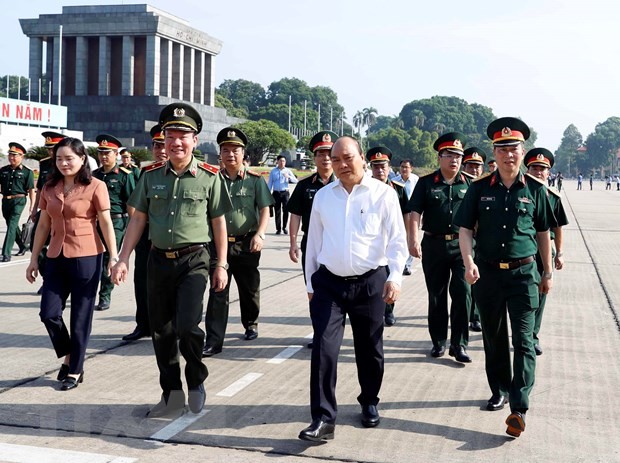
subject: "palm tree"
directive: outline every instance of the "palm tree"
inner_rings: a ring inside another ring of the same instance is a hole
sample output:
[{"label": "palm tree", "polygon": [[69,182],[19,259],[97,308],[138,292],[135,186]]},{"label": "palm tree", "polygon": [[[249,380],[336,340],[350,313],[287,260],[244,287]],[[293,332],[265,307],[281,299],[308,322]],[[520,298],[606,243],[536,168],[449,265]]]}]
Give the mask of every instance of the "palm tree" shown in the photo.
[{"label": "palm tree", "polygon": [[365,108],[362,110],[363,118],[363,125],[369,128],[376,122],[376,118],[378,114],[378,112],[376,108],[372,107],[367,107],[369,108]]},{"label": "palm tree", "polygon": [[353,117],[353,126],[357,128],[358,133],[361,139],[361,129],[364,124],[364,116],[363,112],[358,110]]}]

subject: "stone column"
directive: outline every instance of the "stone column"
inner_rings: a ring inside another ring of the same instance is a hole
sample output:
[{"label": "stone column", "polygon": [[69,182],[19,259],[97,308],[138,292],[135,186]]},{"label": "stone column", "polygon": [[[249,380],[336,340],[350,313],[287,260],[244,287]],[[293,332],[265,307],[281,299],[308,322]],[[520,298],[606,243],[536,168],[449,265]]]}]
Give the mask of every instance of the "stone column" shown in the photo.
[{"label": "stone column", "polygon": [[214,57],[209,54],[205,54],[205,73],[204,78],[205,104],[210,106],[214,106],[215,99],[214,92]]},{"label": "stone column", "polygon": [[205,72],[206,54],[203,52],[199,52],[199,57],[197,66],[198,68],[197,77],[198,84],[196,90],[197,102],[201,104],[205,104]]},{"label": "stone column", "polygon": [[134,90],[134,40],[133,36],[123,36],[122,49],[122,72],[121,95],[126,96],[133,96]]},{"label": "stone column", "polygon": [[146,36],[146,82],[145,91],[146,95],[156,96],[160,94],[160,55],[161,41],[159,36],[153,35]]},{"label": "stone column", "polygon": [[58,67],[63,64],[59,62],[60,54],[60,36],[53,36],[53,63],[52,100],[52,104],[57,104],[59,92],[60,90],[58,85],[60,80],[62,86],[62,79],[59,79],[60,73],[63,71]]},{"label": "stone column", "polygon": [[42,44],[42,39],[39,37],[31,37],[29,41],[29,77],[31,81],[30,86],[30,95],[32,101],[37,101],[40,99],[39,92],[39,80],[42,76],[42,53],[43,49]]},{"label": "stone column", "polygon": [[172,97],[172,68],[173,46],[172,42],[166,39],[162,39],[161,50],[160,85],[160,95],[168,97]]},{"label": "stone column", "polygon": [[184,46],[184,68],[183,91],[184,99],[190,102],[195,102],[194,93],[194,80],[195,58],[195,50],[188,46]]},{"label": "stone column", "polygon": [[99,39],[99,62],[98,95],[103,96],[109,96],[110,80],[110,41],[108,37],[100,36]]},{"label": "stone column", "polygon": [[173,43],[173,55],[172,60],[173,62],[171,75],[172,77],[172,92],[171,97],[183,100],[184,66],[184,45],[177,43]]},{"label": "stone column", "polygon": [[75,86],[75,96],[84,96],[88,94],[88,39],[84,36],[77,36],[76,39]]}]

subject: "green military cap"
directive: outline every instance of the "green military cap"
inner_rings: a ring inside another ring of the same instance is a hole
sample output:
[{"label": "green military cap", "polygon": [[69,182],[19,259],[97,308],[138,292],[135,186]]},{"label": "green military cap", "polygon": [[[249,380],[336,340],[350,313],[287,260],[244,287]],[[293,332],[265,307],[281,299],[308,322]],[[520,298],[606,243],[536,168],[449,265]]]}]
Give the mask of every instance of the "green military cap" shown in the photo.
[{"label": "green military cap", "polygon": [[26,149],[20,144],[15,142],[11,142],[10,144],[9,142],[9,149],[8,154],[12,154],[23,155],[26,153]]},{"label": "green military cap", "polygon": [[487,135],[492,141],[494,146],[513,146],[523,142],[529,138],[530,134],[530,129],[524,122],[517,118],[513,117],[502,117],[490,123],[487,129]]},{"label": "green military cap", "polygon": [[217,141],[218,145],[229,144],[238,145],[244,147],[247,145],[248,141],[247,137],[240,129],[231,127],[226,127],[219,132],[217,136]]},{"label": "green military cap", "polygon": [[152,142],[160,143],[164,143],[165,139],[165,137],[160,125],[158,124],[157,124],[150,129],[150,135],[152,139]]},{"label": "green military cap", "polygon": [[44,147],[47,148],[52,148],[61,140],[67,136],[65,135],[57,132],[51,131],[46,131],[41,134],[45,139],[45,143]]},{"label": "green military cap", "polygon": [[367,159],[369,163],[377,162],[381,162],[390,161],[393,155],[392,151],[388,148],[384,146],[378,146],[369,149],[366,154]]},{"label": "green military cap", "polygon": [[537,165],[549,168],[553,167],[554,163],[554,155],[548,149],[542,148],[533,148],[526,153],[524,160],[526,167]]},{"label": "green military cap", "polygon": [[337,139],[339,138],[337,134],[331,131],[319,131],[312,137],[309,143],[309,150],[314,153],[318,150],[330,150]]},{"label": "green military cap", "polygon": [[167,105],[161,112],[159,118],[159,123],[162,131],[166,129],[172,129],[186,131],[192,131],[198,134],[202,128],[202,119],[198,111],[188,104],[179,102]]},{"label": "green military cap", "polygon": [[109,151],[113,150],[115,151],[119,149],[123,144],[115,137],[111,135],[107,134],[101,134],[96,137],[96,141],[98,145],[97,151]]},{"label": "green military cap", "polygon": [[458,132],[450,132],[442,135],[434,142],[433,148],[439,153],[444,150],[447,150],[454,153],[458,154],[463,155],[463,145],[464,135]]},{"label": "green military cap", "polygon": [[471,147],[464,150],[463,158],[462,160],[462,164],[468,164],[466,163],[475,164],[479,164],[483,165],[486,160],[486,153],[478,147]]}]

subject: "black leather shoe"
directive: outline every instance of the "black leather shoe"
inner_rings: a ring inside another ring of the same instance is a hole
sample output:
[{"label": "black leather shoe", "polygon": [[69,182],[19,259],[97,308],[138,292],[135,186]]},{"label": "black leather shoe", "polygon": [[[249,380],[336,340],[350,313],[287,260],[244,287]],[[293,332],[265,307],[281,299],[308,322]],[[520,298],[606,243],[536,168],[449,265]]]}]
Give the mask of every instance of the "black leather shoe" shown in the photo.
[{"label": "black leather shoe", "polygon": [[506,433],[513,437],[519,437],[521,433],[525,430],[525,414],[517,411],[513,411],[508,417],[505,422],[507,426]]},{"label": "black leather shoe", "polygon": [[455,358],[456,361],[464,363],[471,363],[472,361],[470,357],[467,353],[465,347],[460,345],[458,346],[450,346],[449,351],[449,355]]},{"label": "black leather shoe", "polygon": [[203,384],[200,384],[197,388],[189,389],[188,394],[188,404],[189,408],[194,414],[198,414],[203,408],[205,403],[206,397],[205,389]]},{"label": "black leather shoe", "polygon": [[330,440],[334,438],[335,430],[335,425],[327,423],[324,420],[316,419],[306,428],[301,431],[299,435],[299,439],[315,442],[319,442],[325,440]]},{"label": "black leather shoe", "polygon": [[307,342],[307,347],[308,349],[312,349],[313,347],[313,342],[309,342],[308,344]]},{"label": "black leather shoe", "polygon": [[147,412],[146,416],[149,418],[176,418],[182,415],[185,410],[185,396],[183,391],[173,391],[170,393],[162,393],[160,401]]},{"label": "black leather shoe", "polygon": [[537,343],[534,345],[534,349],[537,356],[539,356],[543,354],[543,352],[542,348],[539,343]]},{"label": "black leather shoe", "polygon": [[21,248],[23,249],[20,249],[16,255],[17,256],[24,256],[26,254],[27,250],[26,248]]},{"label": "black leather shoe", "polygon": [[253,328],[248,328],[250,329],[246,329],[244,339],[250,341],[248,340],[253,340],[257,338],[258,337],[258,333],[257,329]]},{"label": "black leather shoe", "polygon": [[391,313],[389,313],[385,314],[384,318],[384,322],[386,326],[392,326],[395,324],[396,320],[394,315],[392,311]]},{"label": "black leather shoe", "polygon": [[480,332],[482,331],[482,327],[480,321],[474,321],[469,324],[469,329],[472,331],[476,332]]},{"label": "black leather shoe", "polygon": [[122,340],[127,341],[135,341],[141,339],[141,338],[150,336],[151,335],[147,332],[137,327],[136,327],[133,332],[129,334],[122,337]]},{"label": "black leather shoe", "polygon": [[110,307],[110,301],[106,300],[100,300],[98,305],[96,307],[95,305],[95,310],[100,311],[104,311],[109,309]]},{"label": "black leather shoe", "polygon": [[445,352],[445,347],[443,346],[433,346],[430,353],[431,356],[436,358],[444,356]]},{"label": "black leather shoe", "polygon": [[362,416],[361,421],[363,426],[367,428],[376,427],[380,422],[380,416],[377,409],[376,405],[362,405]]},{"label": "black leather shoe", "polygon": [[408,276],[412,274],[411,270],[408,268],[406,266],[403,272],[403,275],[406,276]]},{"label": "black leather shoe", "polygon": [[276,235],[280,235],[281,233],[280,229],[279,231],[278,229],[276,232]]},{"label": "black leather shoe", "polygon": [[62,364],[58,374],[57,376],[57,380],[62,382],[63,381],[66,379],[69,373],[69,365],[65,364]]},{"label": "black leather shoe", "polygon": [[286,228],[285,227],[282,231],[284,235],[288,234],[288,232]]},{"label": "black leather shoe", "polygon": [[486,409],[490,411],[497,411],[503,409],[508,399],[504,396],[498,395],[494,395],[488,400],[487,404]]},{"label": "black leather shoe", "polygon": [[211,357],[222,352],[222,347],[220,346],[209,346],[207,345],[203,348],[202,355],[203,358],[207,357]]},{"label": "black leather shoe", "polygon": [[63,380],[61,388],[62,391],[66,391],[71,390],[78,387],[79,383],[83,383],[84,372],[82,372],[77,378],[70,376],[67,375],[65,379]]},{"label": "black leather shoe", "polygon": [[11,260],[11,256],[7,256],[5,254],[2,258],[2,262],[10,262]]}]

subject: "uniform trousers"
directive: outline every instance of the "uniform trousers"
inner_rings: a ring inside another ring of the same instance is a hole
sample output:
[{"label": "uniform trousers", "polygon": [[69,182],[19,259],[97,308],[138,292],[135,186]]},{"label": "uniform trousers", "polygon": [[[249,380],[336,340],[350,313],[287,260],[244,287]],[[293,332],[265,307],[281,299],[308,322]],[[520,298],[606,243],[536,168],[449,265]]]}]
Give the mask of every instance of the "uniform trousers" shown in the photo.
[{"label": "uniform trousers", "polygon": [[21,235],[19,232],[19,221],[26,204],[26,197],[20,197],[11,199],[2,198],[2,214],[5,220],[7,227],[5,238],[3,245],[2,252],[2,256],[11,256],[14,243],[17,242],[19,249],[23,249],[25,246],[21,239]]},{"label": "uniform trousers", "polygon": [[[102,255],[71,258],[64,257],[61,253],[59,257],[47,258],[47,268],[46,277],[43,284],[40,311],[40,318],[47,330],[58,358],[63,357],[70,354],[69,374],[78,374],[82,372],[88,342],[91,331],[94,305],[102,267]],[[63,312],[67,299],[71,295],[70,326],[68,330],[63,319]]]},{"label": "uniform trousers", "polygon": [[[480,272],[480,278],[473,287],[481,318],[487,380],[493,395],[509,396],[510,406],[513,411],[526,411],[529,407],[529,394],[534,384],[536,360],[533,341],[534,315],[539,302],[539,288],[540,278],[534,261],[512,270],[501,270],[479,259],[475,259]],[[508,326],[508,317],[510,322],[514,355],[512,371],[511,366]]]},{"label": "uniform trousers", "polygon": [[[120,250],[122,242],[126,229],[128,221],[128,217],[114,217],[112,220],[114,231],[117,250]],[[102,271],[101,282],[99,293],[99,300],[110,301],[112,290],[114,289],[114,285],[106,271]],[[107,269],[110,257],[109,252],[106,250],[103,255],[103,270]]]},{"label": "uniform trousers", "polygon": [[221,347],[224,341],[229,313],[229,292],[233,277],[238,288],[242,326],[246,329],[257,329],[260,308],[260,273],[258,269],[261,252],[250,252],[250,243],[255,233],[250,233],[241,240],[234,242],[229,241],[227,258],[229,266],[228,273],[228,283],[224,291],[216,292],[210,288],[205,320],[206,330],[206,345],[214,347]]},{"label": "uniform trousers", "polygon": [[[538,335],[540,331],[547,295],[539,292],[539,304],[535,312],[535,316],[533,333],[533,337],[536,341],[535,344],[537,344],[538,339]],[[536,253],[536,267],[538,272],[541,277],[544,272],[544,268],[542,260],[540,253]],[[552,245],[552,259],[554,259],[556,254],[554,247]]]},{"label": "uniform trousers", "polygon": [[378,395],[381,387],[384,369],[383,339],[385,302],[381,296],[388,276],[386,267],[379,267],[353,279],[339,278],[322,265],[311,277],[314,293],[310,303],[310,312],[314,331],[311,361],[310,394],[312,420],[320,419],[330,423],[335,423],[337,412],[336,389],[338,357],[344,334],[346,316],[348,315],[352,327],[354,347],[358,376],[361,392],[357,398],[358,402],[363,405],[376,405],[379,401]]},{"label": "uniform trousers", "polygon": [[143,233],[135,247],[134,274],[134,291],[136,303],[136,325],[139,330],[146,333],[150,333],[150,327],[148,315],[147,277],[147,266],[148,258],[151,246],[151,242],[149,239],[149,229],[147,224]]},{"label": "uniform trousers", "polygon": [[274,190],[272,194],[275,202],[274,206],[275,210],[275,225],[278,232],[282,229],[286,229],[288,222],[288,214],[287,205],[289,198],[289,190],[279,191]]},{"label": "uniform trousers", "polygon": [[[427,236],[422,240],[422,265],[429,297],[428,314],[428,325],[433,347],[445,346],[448,334],[448,319],[451,329],[450,344],[456,346],[460,345],[467,346],[469,338],[469,332],[468,325],[471,307],[470,286],[465,279],[465,270],[459,247],[458,239],[447,241]],[[448,314],[448,291],[451,299],[450,311]]]},{"label": "uniform trousers", "polygon": [[169,259],[158,250],[152,249],[149,255],[147,270],[149,276],[147,285],[148,297],[148,311],[153,344],[160,375],[160,385],[165,395],[182,389],[179,351],[186,361],[185,375],[188,388],[193,389],[202,384],[208,375],[207,367],[202,361],[202,351],[204,344],[204,332],[200,327],[203,310],[203,300],[209,273],[209,254],[206,248],[201,249],[180,257]]}]

